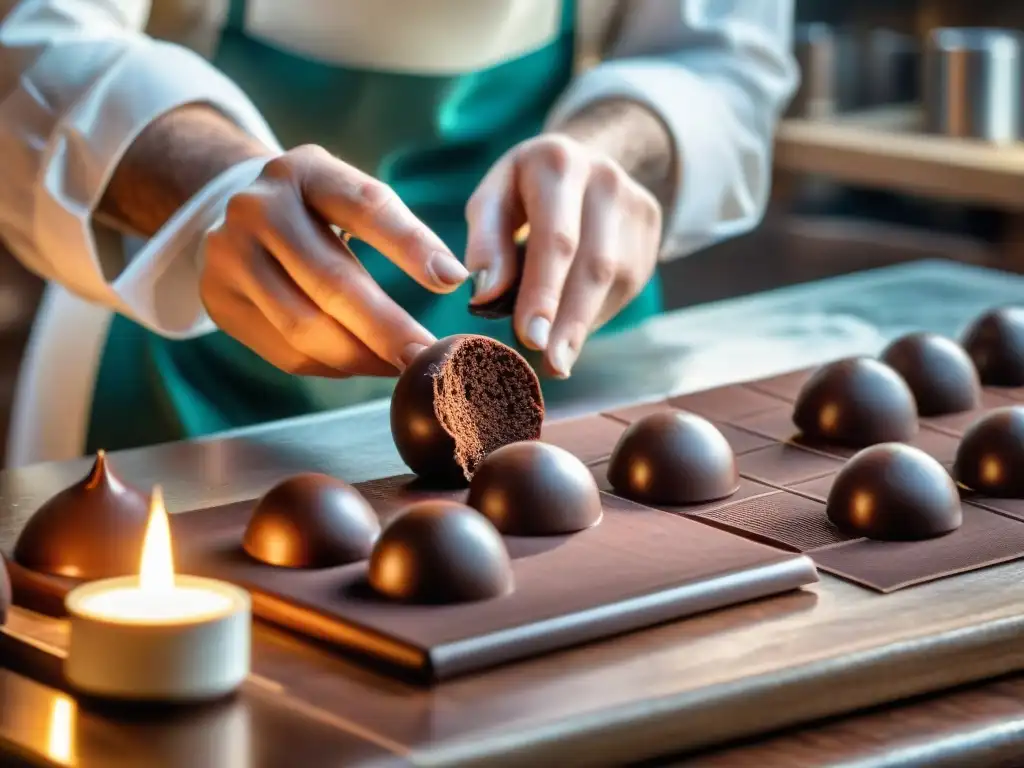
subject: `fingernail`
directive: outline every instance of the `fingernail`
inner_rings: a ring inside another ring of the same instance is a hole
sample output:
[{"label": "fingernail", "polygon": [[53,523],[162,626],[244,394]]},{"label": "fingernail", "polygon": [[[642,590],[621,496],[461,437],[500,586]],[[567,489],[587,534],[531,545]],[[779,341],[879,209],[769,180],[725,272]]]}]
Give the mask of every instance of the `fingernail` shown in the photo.
[{"label": "fingernail", "polygon": [[526,330],[526,343],[537,350],[543,350],[547,347],[551,324],[549,320],[541,316],[535,316],[529,323]]},{"label": "fingernail", "polygon": [[571,346],[568,340],[564,339],[556,342],[551,352],[551,363],[557,375],[562,378],[569,378],[573,366],[577,357],[577,353]]},{"label": "fingernail", "polygon": [[494,288],[498,275],[497,271],[489,268],[485,268],[478,271],[474,274],[474,289],[473,294],[474,298],[488,294]]},{"label": "fingernail", "polygon": [[400,369],[403,370],[410,365],[418,354],[427,348],[426,345],[414,342],[407,345],[402,351],[399,359]]},{"label": "fingernail", "polygon": [[441,252],[434,252],[427,264],[427,270],[434,282],[448,287],[461,284],[469,277],[469,273],[463,264],[452,256]]}]

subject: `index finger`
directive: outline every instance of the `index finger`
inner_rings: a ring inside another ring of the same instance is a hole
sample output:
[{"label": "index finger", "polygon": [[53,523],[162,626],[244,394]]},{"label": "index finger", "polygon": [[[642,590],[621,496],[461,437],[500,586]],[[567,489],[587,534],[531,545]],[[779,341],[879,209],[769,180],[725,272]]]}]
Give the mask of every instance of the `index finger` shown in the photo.
[{"label": "index finger", "polygon": [[448,293],[459,287],[469,276],[468,271],[438,236],[409,209],[389,186],[323,151],[316,161],[305,164],[300,177],[300,191],[304,201],[324,219],[369,244],[425,288],[436,293]]}]

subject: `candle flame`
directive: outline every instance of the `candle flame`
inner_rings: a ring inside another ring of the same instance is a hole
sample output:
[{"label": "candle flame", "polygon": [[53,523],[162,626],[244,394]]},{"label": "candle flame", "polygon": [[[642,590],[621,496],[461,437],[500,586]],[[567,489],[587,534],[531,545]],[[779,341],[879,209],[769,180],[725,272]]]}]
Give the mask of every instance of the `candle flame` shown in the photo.
[{"label": "candle flame", "polygon": [[152,494],[149,519],[143,544],[139,576],[139,589],[148,592],[166,592],[174,589],[174,568],[169,521],[164,503],[160,486],[155,486]]}]

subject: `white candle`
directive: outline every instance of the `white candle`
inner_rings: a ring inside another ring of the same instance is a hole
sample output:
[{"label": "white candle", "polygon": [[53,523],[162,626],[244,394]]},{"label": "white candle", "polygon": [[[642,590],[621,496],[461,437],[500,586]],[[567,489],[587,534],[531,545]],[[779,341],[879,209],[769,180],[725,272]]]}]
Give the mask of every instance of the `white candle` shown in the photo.
[{"label": "white candle", "polygon": [[105,697],[154,700],[207,699],[233,691],[249,673],[251,606],[248,593],[232,585],[213,580],[175,574],[169,521],[159,488],[153,492],[150,519],[146,531],[138,576],[101,580],[78,587],[67,595],[66,606],[72,623],[65,671],[70,682],[84,692]]}]

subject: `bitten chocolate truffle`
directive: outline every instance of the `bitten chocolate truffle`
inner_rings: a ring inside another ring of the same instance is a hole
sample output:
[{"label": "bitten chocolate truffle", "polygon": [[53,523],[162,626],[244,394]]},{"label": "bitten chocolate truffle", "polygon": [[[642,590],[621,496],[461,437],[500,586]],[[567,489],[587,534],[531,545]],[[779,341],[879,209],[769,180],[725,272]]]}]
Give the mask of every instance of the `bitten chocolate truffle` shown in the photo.
[{"label": "bitten chocolate truffle", "polygon": [[827,517],[835,526],[847,534],[879,540],[898,541],[925,540],[946,534],[960,527],[962,520],[961,502],[955,483],[940,463],[919,449],[899,443],[873,445],[854,455],[837,475],[828,495],[826,510]]},{"label": "bitten chocolate truffle", "polygon": [[149,515],[149,501],[146,495],[120,480],[111,469],[105,454],[100,451],[88,475],[79,482],[61,491],[41,506],[27,523],[17,541],[14,551],[14,560],[20,565],[35,572],[81,580],[92,580],[137,574],[140,566],[142,544]]},{"label": "bitten chocolate truffle", "polygon": [[954,474],[958,482],[969,489],[988,496],[1006,498],[1024,498],[1024,406],[1008,406],[991,411],[973,423],[964,434],[957,451],[954,468]]},{"label": "bitten chocolate truffle", "polygon": [[913,437],[918,429],[916,405],[913,394],[902,377],[886,364],[870,358],[857,357],[845,359],[823,366],[804,384],[797,397],[793,415],[793,423],[810,440],[857,448],[879,443],[905,441]]},{"label": "bitten chocolate truffle", "polygon": [[636,501],[677,505],[695,504],[728,497],[738,490],[738,472],[733,451],[727,440],[713,424],[699,416],[681,411],[652,413],[631,424],[621,436],[613,451],[608,467],[608,480],[619,495]]},{"label": "bitten chocolate truffle", "polygon": [[880,359],[898,373],[906,382],[914,396],[919,416],[935,416],[969,411],[980,406],[981,386],[974,364],[963,348],[952,340],[933,333],[914,333],[902,337],[891,343],[880,355]]},{"label": "bitten chocolate truffle", "polygon": [[545,406],[537,376],[524,358],[512,348],[484,336],[460,335],[442,339],[418,355],[399,378],[391,399],[391,430],[399,455],[412,471],[428,482],[465,485],[482,459],[494,450],[509,443],[539,438]]},{"label": "bitten chocolate truffle", "polygon": [[461,504],[445,501],[425,501],[411,504],[387,525],[379,538],[370,558],[368,577],[370,585],[381,596],[398,601],[420,604],[440,604],[478,601],[502,596],[513,590],[513,577],[509,555],[499,533],[490,522],[475,510]]},{"label": "bitten chocolate truffle", "polygon": [[467,504],[480,512],[504,535],[541,536],[575,533],[597,524],[603,515],[600,493],[592,473],[579,459],[564,449],[537,441],[528,441],[508,445],[494,451],[481,462],[471,481]]},{"label": "bitten chocolate truffle", "polygon": [[963,346],[973,361],[983,384],[991,386],[1015,387],[1024,385],[1024,307],[1004,307],[987,312],[975,320],[966,330],[963,336]]},{"label": "bitten chocolate truffle", "polygon": [[273,566],[304,569],[333,567],[367,559],[380,532],[379,521],[369,504],[358,491],[342,481],[323,474],[305,473],[284,480],[267,492],[257,503],[244,534],[243,547],[251,557]]},{"label": "bitten chocolate truffle", "polygon": [[9,576],[4,559],[0,555],[0,627],[5,624],[8,611],[12,602],[12,590]]}]

